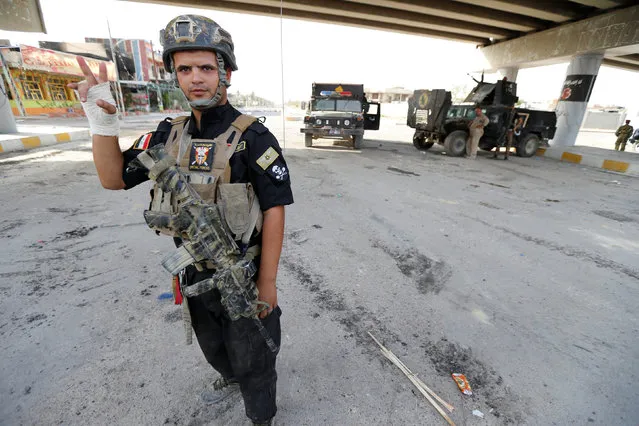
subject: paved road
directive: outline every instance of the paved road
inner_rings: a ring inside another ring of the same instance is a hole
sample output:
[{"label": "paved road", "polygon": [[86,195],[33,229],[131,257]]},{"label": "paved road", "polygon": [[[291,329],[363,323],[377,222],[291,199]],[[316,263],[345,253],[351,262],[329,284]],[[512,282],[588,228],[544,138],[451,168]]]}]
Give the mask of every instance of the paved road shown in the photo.
[{"label": "paved road", "polygon": [[[494,161],[481,154],[476,161],[445,157],[439,149],[418,153],[410,143],[411,129],[388,122],[380,132],[369,132],[361,152],[323,142],[313,149],[304,149],[297,122],[287,122],[286,153],[293,179],[296,203],[288,208],[285,244],[278,285],[283,312],[283,342],[279,364],[279,425],[417,425],[445,423],[395,367],[385,360],[365,332],[371,331],[432,388],[456,407],[452,417],[458,425],[511,424],[580,424],[635,425],[639,423],[636,389],[639,372],[639,179],[539,158]],[[158,298],[170,289],[170,280],[158,262],[173,246],[168,238],[155,236],[144,224],[141,213],[148,203],[148,184],[123,193],[100,189],[87,143],[73,143],[0,158],[1,191],[0,247],[0,424],[243,424],[243,408],[236,399],[215,407],[201,405],[197,396],[215,377],[196,346],[184,347],[178,307]],[[130,144],[134,135],[154,126],[142,119],[126,125],[122,146]],[[467,375],[475,395],[462,396],[450,376],[453,371]],[[269,117],[267,123],[281,139],[281,119]],[[484,412],[484,420],[470,414],[474,409]]]}]

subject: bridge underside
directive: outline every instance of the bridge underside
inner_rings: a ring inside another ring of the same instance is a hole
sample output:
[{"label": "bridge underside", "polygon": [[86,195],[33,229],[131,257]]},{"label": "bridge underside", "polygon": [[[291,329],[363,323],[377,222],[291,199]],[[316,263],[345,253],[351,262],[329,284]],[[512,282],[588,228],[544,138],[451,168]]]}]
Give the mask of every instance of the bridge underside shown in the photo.
[{"label": "bridge underside", "polygon": [[[206,8],[231,12],[305,20],[440,38],[471,43],[481,46],[499,46],[502,42],[519,38],[576,22],[621,10],[636,3],[632,0],[431,0],[322,0],[208,0],[132,0],[139,2],[171,5],[176,6]],[[606,52],[605,64],[639,71],[639,45],[635,48],[614,52]]]}]

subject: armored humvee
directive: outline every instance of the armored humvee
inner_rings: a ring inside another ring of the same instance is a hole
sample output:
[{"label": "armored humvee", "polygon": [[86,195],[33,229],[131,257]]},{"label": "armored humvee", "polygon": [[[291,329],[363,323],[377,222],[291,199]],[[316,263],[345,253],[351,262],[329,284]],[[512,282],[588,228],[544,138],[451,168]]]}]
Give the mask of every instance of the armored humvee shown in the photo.
[{"label": "armored humvee", "polygon": [[515,116],[523,118],[523,126],[514,134],[513,145],[518,156],[529,157],[535,154],[540,145],[547,144],[548,140],[553,138],[556,128],[556,115],[554,111],[542,111],[513,107],[518,99],[516,95],[516,83],[502,80],[495,83],[479,82],[462,103],[453,105],[451,93],[443,89],[429,90],[415,90],[413,95],[409,100],[407,119],[408,126],[415,129],[413,144],[417,149],[424,150],[431,148],[435,143],[443,144],[448,155],[460,156],[465,154],[468,134],[468,125],[475,117],[475,107],[479,106],[491,122],[484,128],[484,133],[479,143],[479,148],[489,151],[498,146],[503,146],[506,142],[508,128]]},{"label": "armored humvee", "polygon": [[324,138],[352,141],[353,148],[357,149],[361,148],[365,130],[379,130],[381,108],[379,103],[366,101],[363,84],[313,83],[312,88],[312,96],[304,120],[305,127],[299,130],[305,134],[305,146],[310,148],[313,144],[313,139]]}]

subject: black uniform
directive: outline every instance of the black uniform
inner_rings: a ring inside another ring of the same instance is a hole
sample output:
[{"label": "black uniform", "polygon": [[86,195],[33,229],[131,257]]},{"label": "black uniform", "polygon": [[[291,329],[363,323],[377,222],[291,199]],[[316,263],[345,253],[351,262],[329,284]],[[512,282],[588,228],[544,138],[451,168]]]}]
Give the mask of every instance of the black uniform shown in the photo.
[{"label": "black uniform", "polygon": [[[276,384],[277,376],[275,368],[276,355],[270,351],[252,320],[244,318],[230,322],[221,305],[219,292],[215,289],[201,295],[188,299],[193,327],[200,346],[208,362],[226,379],[238,380],[243,395],[247,416],[255,422],[265,422],[276,414]],[[255,122],[246,130],[230,160],[231,172],[231,183],[251,183],[259,200],[260,206],[263,211],[276,206],[292,204],[293,200],[288,169],[277,140],[262,123]],[[203,112],[199,131],[192,116],[187,129],[193,139],[213,139],[224,132],[241,113],[227,103]],[[171,128],[170,120],[164,120],[147,140],[144,135],[128,150],[124,152],[123,179],[128,189],[149,179],[143,171],[128,170],[128,165],[142,150],[167,141]],[[262,321],[278,348],[280,344],[280,321],[281,311],[278,307]],[[210,277],[214,271],[199,272],[192,266],[186,269],[186,282],[191,284]],[[257,161],[271,147],[280,155],[265,170]],[[261,234],[252,239],[252,244],[261,242]],[[259,257],[254,261],[259,268]]]}]

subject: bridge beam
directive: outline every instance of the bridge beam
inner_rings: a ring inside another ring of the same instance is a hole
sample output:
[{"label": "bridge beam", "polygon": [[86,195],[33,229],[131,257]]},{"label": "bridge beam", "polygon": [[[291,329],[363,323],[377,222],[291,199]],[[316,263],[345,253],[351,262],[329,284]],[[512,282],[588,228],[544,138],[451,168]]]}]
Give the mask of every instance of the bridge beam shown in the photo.
[{"label": "bridge beam", "polygon": [[[470,29],[464,27],[469,23],[459,22],[452,19],[446,21],[450,26],[437,24],[442,21],[436,17],[423,16],[419,17],[394,10],[383,11],[379,9],[375,9],[380,15],[368,14],[367,9],[358,4],[347,2],[332,2],[333,8],[323,7],[324,2],[317,2],[310,0],[284,1],[280,12],[280,2],[271,0],[260,1],[256,0],[188,0],[188,7],[205,8],[231,12],[239,12],[272,17],[280,17],[296,19],[379,30],[385,30],[414,35],[419,35],[474,43],[480,45],[488,44],[490,36],[504,37],[513,33],[509,31],[480,24],[471,25]],[[178,6],[186,6],[182,0],[132,0],[145,3]],[[353,17],[351,13],[356,13],[359,17]],[[384,15],[383,20],[378,17]],[[402,18],[411,18],[403,21]]]},{"label": "bridge beam", "polygon": [[485,69],[490,70],[514,66],[524,67],[554,63],[565,61],[574,56],[595,52],[607,54],[606,57],[627,54],[629,47],[632,53],[639,49],[639,5],[617,10],[591,18],[525,36],[515,39],[490,45],[481,49],[486,62]]}]

